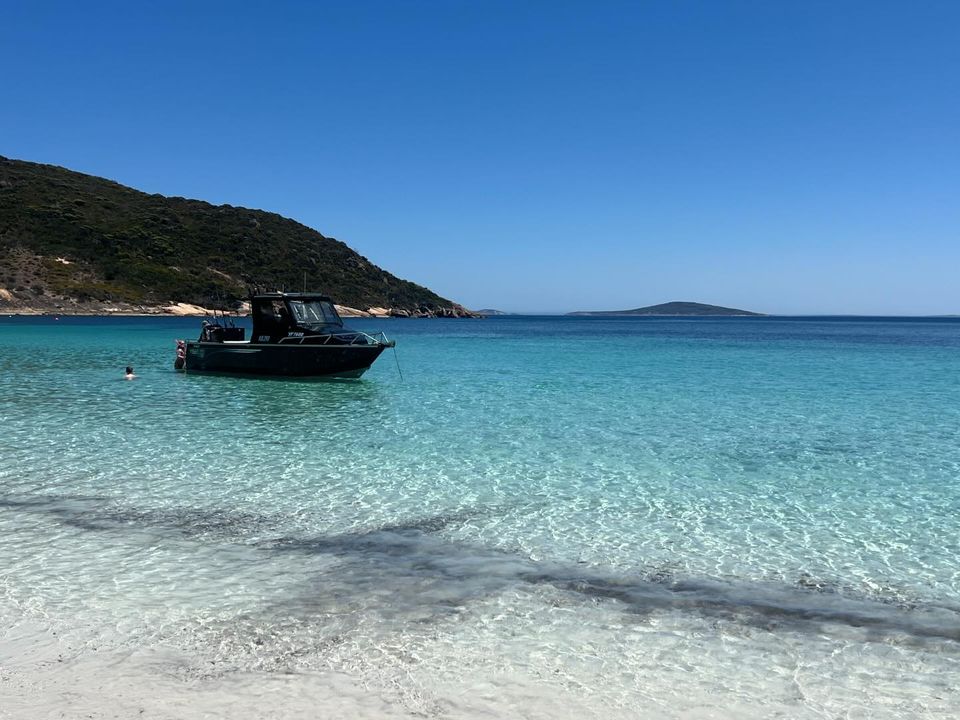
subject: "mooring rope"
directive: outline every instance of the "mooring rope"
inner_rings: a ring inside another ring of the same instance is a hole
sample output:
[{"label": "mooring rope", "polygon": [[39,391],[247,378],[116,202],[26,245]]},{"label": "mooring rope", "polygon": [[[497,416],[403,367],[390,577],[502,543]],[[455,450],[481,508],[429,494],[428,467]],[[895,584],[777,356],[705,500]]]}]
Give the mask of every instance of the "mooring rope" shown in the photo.
[{"label": "mooring rope", "polygon": [[395,344],[392,349],[393,349],[393,353],[395,358],[396,365],[401,381],[404,381],[403,375],[401,370]]}]

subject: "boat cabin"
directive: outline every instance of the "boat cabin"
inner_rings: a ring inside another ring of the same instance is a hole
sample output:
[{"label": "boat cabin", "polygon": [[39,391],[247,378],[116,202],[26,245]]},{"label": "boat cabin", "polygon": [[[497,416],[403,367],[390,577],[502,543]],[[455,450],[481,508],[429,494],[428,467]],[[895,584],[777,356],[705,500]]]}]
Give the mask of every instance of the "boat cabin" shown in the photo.
[{"label": "boat cabin", "polygon": [[300,338],[318,335],[325,335],[344,332],[343,322],[329,297],[317,294],[297,293],[272,293],[253,296],[251,300],[251,312],[253,324],[251,340],[255,343],[276,343],[285,338]]}]

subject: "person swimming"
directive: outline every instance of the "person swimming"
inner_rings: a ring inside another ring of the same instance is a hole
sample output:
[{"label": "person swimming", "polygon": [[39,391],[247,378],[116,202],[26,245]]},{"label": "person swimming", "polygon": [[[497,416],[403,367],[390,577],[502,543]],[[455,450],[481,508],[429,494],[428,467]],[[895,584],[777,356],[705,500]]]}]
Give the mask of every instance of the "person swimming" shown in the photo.
[{"label": "person swimming", "polygon": [[125,372],[125,379],[130,380],[134,379],[137,377],[134,373],[133,366],[127,366]]}]

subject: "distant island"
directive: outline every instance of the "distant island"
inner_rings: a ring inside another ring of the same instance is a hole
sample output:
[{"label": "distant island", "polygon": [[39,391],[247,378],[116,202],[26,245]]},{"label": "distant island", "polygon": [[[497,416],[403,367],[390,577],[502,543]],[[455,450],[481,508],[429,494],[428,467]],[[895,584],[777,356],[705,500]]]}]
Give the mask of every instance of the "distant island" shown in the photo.
[{"label": "distant island", "polygon": [[473,311],[477,314],[483,316],[501,316],[514,314],[505,311],[494,309],[482,309]]},{"label": "distant island", "polygon": [[112,313],[191,314],[206,307],[238,307],[250,289],[298,291],[302,289],[329,294],[348,314],[411,317],[471,317],[475,314],[424,287],[389,274],[344,244],[300,223],[271,212],[141,192],[109,180],[54,166],[0,157],[0,313],[108,314]]},{"label": "distant island", "polygon": [[566,313],[571,316],[762,316],[762,313],[701,303],[676,301],[629,310],[609,311],[582,311]]}]

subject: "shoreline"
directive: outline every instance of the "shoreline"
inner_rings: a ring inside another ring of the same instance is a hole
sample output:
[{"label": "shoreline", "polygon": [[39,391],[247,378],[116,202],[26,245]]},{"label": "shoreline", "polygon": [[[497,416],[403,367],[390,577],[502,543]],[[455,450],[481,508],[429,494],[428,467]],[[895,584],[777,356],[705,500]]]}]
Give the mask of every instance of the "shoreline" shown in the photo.
[{"label": "shoreline", "polygon": [[[216,315],[237,318],[250,318],[248,306],[239,311],[227,311],[209,308],[183,303],[176,304],[157,306],[119,307],[114,306],[55,308],[21,307],[5,308],[0,305],[0,316],[19,317],[159,317],[171,318],[184,317],[202,318]],[[372,308],[364,310],[338,305],[334,305],[342,318],[375,318],[438,319],[461,318],[474,319],[484,317],[467,311],[451,311],[443,307],[434,313],[413,313],[407,310],[392,308]]]}]

